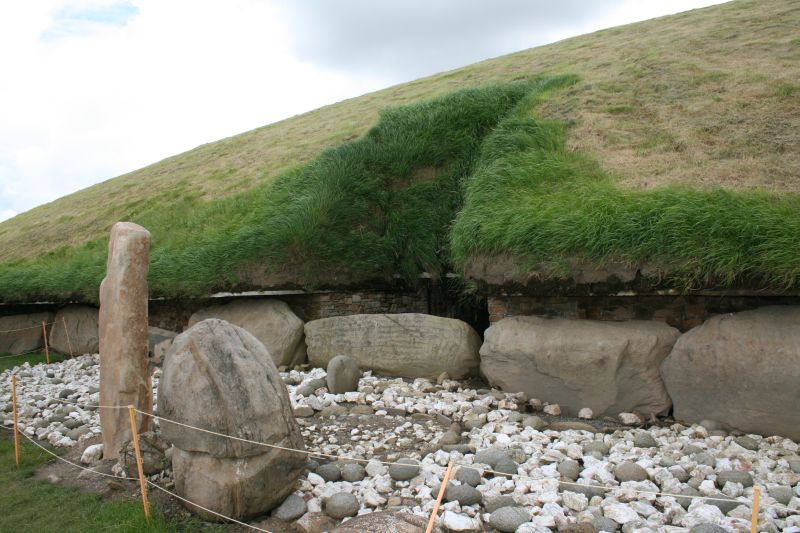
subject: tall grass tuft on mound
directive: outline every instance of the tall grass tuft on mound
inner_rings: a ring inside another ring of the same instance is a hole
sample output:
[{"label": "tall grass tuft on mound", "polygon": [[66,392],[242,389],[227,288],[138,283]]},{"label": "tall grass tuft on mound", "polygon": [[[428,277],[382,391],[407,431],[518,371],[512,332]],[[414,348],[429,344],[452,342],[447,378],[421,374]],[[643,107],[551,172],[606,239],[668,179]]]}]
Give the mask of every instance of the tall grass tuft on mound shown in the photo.
[{"label": "tall grass tuft on mound", "polygon": [[[589,157],[566,148],[567,125],[535,118],[534,109],[552,93],[576,82],[572,76],[555,76],[457,91],[430,101],[384,110],[377,125],[362,137],[326,151],[316,159],[258,187],[220,200],[205,202],[188,190],[168,205],[139,203],[122,218],[147,226],[153,236],[150,277],[151,295],[169,297],[205,296],[217,290],[358,285],[398,277],[414,280],[423,270],[436,275],[450,268],[465,269],[475,256],[513,256],[524,266],[568,274],[568,265],[576,260],[596,265],[612,261],[646,265],[679,289],[697,284],[729,287],[742,283],[774,289],[796,287],[800,278],[800,196],[674,186],[644,190],[623,189]],[[82,246],[57,250],[34,260],[0,264],[0,301],[80,298],[94,301],[105,269],[107,241],[98,239]]]},{"label": "tall grass tuft on mound", "polygon": [[473,256],[514,255],[521,266],[533,269],[541,268],[567,275],[572,260],[594,265],[616,262],[647,266],[660,272],[672,287],[710,286],[725,287],[743,284],[779,289],[799,286],[800,277],[800,196],[795,194],[777,195],[759,191],[733,192],[719,188],[697,189],[678,185],[648,190],[622,189],[589,158],[566,147],[566,130],[563,124],[535,119],[533,112],[536,100],[526,99],[486,138],[474,173],[466,184],[465,204],[455,220],[452,233],[453,261],[464,269]]},{"label": "tall grass tuft on mound", "polygon": [[[166,297],[207,295],[215,290],[243,287],[242,276],[254,270],[266,285],[316,286],[327,283],[355,283],[371,280],[391,279],[396,275],[412,279],[424,271],[439,273],[449,264],[448,228],[462,202],[463,181],[472,173],[482,140],[502,118],[533,90],[546,90],[548,83],[519,81],[459,91],[426,102],[383,110],[379,123],[363,137],[324,152],[312,161],[256,189],[218,201],[204,203],[187,196],[172,203],[169,210],[148,211],[145,204],[126,218],[147,227],[153,235],[150,280],[151,294]],[[0,265],[0,297],[7,301],[46,298],[70,298],[95,299],[105,268],[107,240],[99,239],[79,248],[65,248],[35,260]]]}]

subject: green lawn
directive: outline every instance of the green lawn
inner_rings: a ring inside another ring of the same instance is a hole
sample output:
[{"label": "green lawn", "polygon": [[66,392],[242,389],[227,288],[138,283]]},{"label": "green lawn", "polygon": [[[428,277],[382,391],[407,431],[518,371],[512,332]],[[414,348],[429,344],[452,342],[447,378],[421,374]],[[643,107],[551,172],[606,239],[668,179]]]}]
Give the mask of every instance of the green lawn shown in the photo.
[{"label": "green lawn", "polygon": [[[32,366],[38,364],[45,362],[45,354],[42,352],[19,355],[13,355],[2,353],[0,353],[0,372],[13,368],[27,362]],[[70,357],[61,354],[51,353],[49,357],[51,363],[62,361]]]},{"label": "green lawn", "polygon": [[52,484],[46,481],[32,479],[38,468],[53,458],[21,437],[21,455],[22,463],[19,467],[15,466],[13,441],[9,430],[3,429],[0,435],[0,514],[0,531],[27,531],[40,533],[141,532],[223,531],[222,529],[196,520],[180,523],[167,519],[156,506],[151,509],[152,513],[149,523],[144,517],[140,500],[107,502],[98,495]]}]

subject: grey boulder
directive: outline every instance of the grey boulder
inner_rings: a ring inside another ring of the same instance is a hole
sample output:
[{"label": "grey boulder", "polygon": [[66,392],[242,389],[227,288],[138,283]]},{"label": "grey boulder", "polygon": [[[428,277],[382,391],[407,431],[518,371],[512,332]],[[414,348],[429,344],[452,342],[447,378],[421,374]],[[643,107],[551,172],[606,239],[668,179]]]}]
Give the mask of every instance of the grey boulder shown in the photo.
[{"label": "grey boulder", "polygon": [[73,355],[93,354],[99,352],[99,310],[94,307],[79,305],[68,305],[58,311],[54,319],[54,324],[49,333],[49,344],[51,349],[63,354],[69,354],[71,348]]},{"label": "grey boulder", "polygon": [[285,366],[290,368],[306,362],[306,348],[304,340],[303,321],[297,317],[284,301],[266,298],[255,298],[253,299],[239,299],[224,305],[212,306],[198,311],[191,316],[189,322],[190,327],[207,318],[219,318],[245,329],[257,338],[268,350],[276,366]]},{"label": "grey boulder", "polygon": [[590,407],[597,417],[635,411],[647,414],[664,412],[672,405],[659,373],[659,366],[679,336],[678,330],[660,322],[643,321],[611,322],[520,316],[505,318],[495,323],[486,331],[484,344],[481,348],[481,371],[490,384],[510,392],[525,392],[530,396],[559,404],[565,415],[576,415],[581,408]]},{"label": "grey boulder", "polygon": [[361,372],[358,363],[354,358],[342,355],[339,355],[330,360],[327,367],[327,371],[326,382],[329,392],[333,394],[338,394],[355,391],[357,390]]},{"label": "grey boulder", "polygon": [[[292,413],[288,392],[266,348],[252,335],[243,329],[218,319],[209,319],[197,324],[176,338],[165,361],[159,386],[158,403],[163,437],[175,445],[172,462],[176,491],[180,496],[223,515],[240,519],[262,514],[279,505],[292,490],[295,482],[305,472],[306,458],[305,454],[269,447],[273,445],[299,450],[304,449],[301,433]],[[225,438],[170,423],[167,419],[211,431],[266,444],[262,445]],[[207,519],[216,520],[214,515],[187,504],[190,509]]]},{"label": "grey boulder", "polygon": [[43,337],[42,322],[49,323],[53,321],[53,314],[45,312],[21,315],[13,315],[0,317],[0,347],[0,353],[8,353],[14,355],[23,353],[38,349],[43,345]]},{"label": "grey boulder", "polygon": [[530,521],[530,515],[528,511],[520,507],[502,507],[491,513],[489,522],[492,527],[503,533],[513,533],[523,524]]},{"label": "grey boulder", "polygon": [[398,314],[371,314],[334,317],[306,322],[305,329],[310,364],[319,367],[326,367],[329,361],[339,354],[346,354],[354,358],[362,369],[369,369],[381,374],[411,378],[426,378],[434,380],[445,371],[452,379],[460,379],[478,373],[480,337],[468,324],[458,320],[417,313]]},{"label": "grey boulder", "polygon": [[661,365],[661,372],[668,390],[674,401],[674,416],[679,421],[693,423],[709,418],[748,433],[785,436],[800,441],[800,410],[785,407],[800,405],[800,332],[800,306],[775,306],[737,313],[716,316],[681,336],[670,354]]}]

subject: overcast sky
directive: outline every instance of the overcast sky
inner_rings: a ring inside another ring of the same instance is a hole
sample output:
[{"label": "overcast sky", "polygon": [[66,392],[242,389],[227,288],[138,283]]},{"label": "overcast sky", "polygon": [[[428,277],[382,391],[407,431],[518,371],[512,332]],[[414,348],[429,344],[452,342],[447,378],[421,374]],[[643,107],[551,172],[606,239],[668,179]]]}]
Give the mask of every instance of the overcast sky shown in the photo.
[{"label": "overcast sky", "polygon": [[714,4],[720,0],[343,0],[88,0],[7,0],[0,3],[0,220],[83,188],[197,146],[347,98],[434,73],[603,28]]}]

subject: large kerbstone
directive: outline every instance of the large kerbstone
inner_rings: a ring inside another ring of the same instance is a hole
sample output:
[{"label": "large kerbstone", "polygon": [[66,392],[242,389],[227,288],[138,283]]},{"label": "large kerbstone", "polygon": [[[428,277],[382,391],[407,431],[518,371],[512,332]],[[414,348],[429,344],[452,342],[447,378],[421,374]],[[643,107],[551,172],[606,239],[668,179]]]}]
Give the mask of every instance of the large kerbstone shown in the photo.
[{"label": "large kerbstone", "polygon": [[[267,349],[252,335],[243,329],[218,319],[206,319],[176,337],[165,360],[159,388],[159,414],[165,418],[222,434],[298,450],[304,450],[302,435],[293,415],[287,390]],[[239,519],[261,514],[280,504],[292,490],[295,482],[305,470],[306,455],[233,440],[162,421],[161,426],[164,437],[176,446],[173,467],[179,495],[215,511]]]},{"label": "large kerbstone", "polygon": [[712,419],[745,432],[767,435],[779,434],[800,441],[800,411],[792,407],[800,404],[800,306],[777,306],[714,317],[683,335],[661,366],[661,371],[668,390],[674,401],[674,417],[682,422],[698,422],[704,419]]},{"label": "large kerbstone", "polygon": [[99,352],[99,310],[94,307],[79,305],[69,305],[59,310],[54,318],[55,324],[50,328],[49,341],[50,348],[60,353],[69,354],[71,347],[73,355],[94,354]]},{"label": "large kerbstone", "polygon": [[[195,325],[175,338],[164,363],[159,389],[159,414],[169,419],[216,432],[260,442],[302,448],[303,443],[298,426],[293,416],[288,392],[268,351],[260,341],[244,329],[218,319],[207,319]],[[210,454],[219,457],[245,457],[264,453],[264,447],[185,429],[165,422],[161,428],[166,439],[183,450]]]},{"label": "large kerbstone", "polygon": [[148,353],[152,358],[156,352],[156,346],[166,341],[171,341],[178,333],[156,327],[150,326],[148,329]]},{"label": "large kerbstone", "polygon": [[245,329],[257,338],[266,347],[277,366],[293,367],[306,361],[306,348],[304,340],[304,322],[295,315],[286,303],[280,300],[260,298],[237,300],[227,304],[212,306],[198,311],[191,316],[189,322],[190,327],[207,318],[218,318]]},{"label": "large kerbstone", "polygon": [[477,373],[479,361],[478,352],[481,337],[463,321],[416,313],[401,314],[365,314],[326,318],[306,323],[305,329],[309,358],[312,365],[325,368],[330,360],[338,355],[347,355],[356,359],[361,369],[370,369],[378,373],[411,378],[428,378],[434,380],[445,371],[453,379],[459,379]]},{"label": "large kerbstone", "polygon": [[[106,276],[100,286],[99,336],[100,366],[100,404],[118,406],[132,405],[145,413],[152,411],[152,388],[148,365],[148,295],[147,276],[149,268],[150,232],[134,223],[120,222],[112,227],[109,246]],[[126,442],[132,440],[129,415],[126,409],[100,409],[100,415],[105,459],[116,459]],[[143,433],[148,430],[152,418],[140,415],[138,423],[138,432]]]},{"label": "large kerbstone", "polygon": [[521,392],[561,406],[562,411],[574,416],[582,407],[589,407],[598,416],[610,415],[637,410],[643,413],[662,413],[670,407],[670,399],[659,374],[659,366],[679,336],[678,330],[663,323],[646,321],[608,322],[524,316],[507,318],[493,324],[485,333],[485,341],[481,349],[481,371],[491,384],[506,391]]},{"label": "large kerbstone", "polygon": [[0,353],[19,354],[39,349],[43,344],[42,322],[49,323],[53,321],[53,313],[38,313],[0,317]]},{"label": "large kerbstone", "polygon": [[[294,489],[294,481],[302,473],[295,462],[282,460],[287,453],[280,450],[272,450],[262,454],[244,458],[221,458],[202,453],[187,452],[176,447],[173,453],[173,468],[176,493],[189,501],[221,514],[241,520],[265,513],[278,506]],[[186,507],[207,520],[220,521],[219,517],[187,503]]]}]

